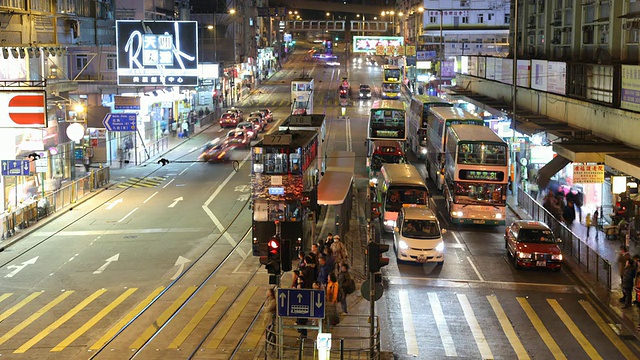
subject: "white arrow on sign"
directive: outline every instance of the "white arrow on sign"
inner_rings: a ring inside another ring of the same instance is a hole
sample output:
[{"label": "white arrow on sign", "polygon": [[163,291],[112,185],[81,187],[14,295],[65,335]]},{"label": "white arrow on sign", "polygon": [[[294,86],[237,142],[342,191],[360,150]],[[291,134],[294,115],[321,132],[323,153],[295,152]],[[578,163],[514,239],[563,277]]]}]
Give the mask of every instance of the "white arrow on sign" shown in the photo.
[{"label": "white arrow on sign", "polygon": [[180,198],[175,198],[172,203],[168,206],[168,208],[172,208],[176,206],[180,200],[181,201],[184,200],[183,197],[178,197]]},{"label": "white arrow on sign", "polygon": [[284,307],[285,305],[286,295],[283,293],[281,293],[280,296],[281,303],[281,307]]},{"label": "white arrow on sign", "polygon": [[185,264],[192,261],[182,256],[179,256],[174,265],[175,266],[179,266],[179,267],[176,273],[170,279],[170,280],[174,280],[183,272]]},{"label": "white arrow on sign", "polygon": [[10,278],[14,276],[19,272],[26,267],[26,266],[35,264],[39,256],[37,256],[29,260],[22,262],[21,265],[10,265],[6,267],[9,269],[14,269],[13,271],[3,277],[8,278]]},{"label": "white arrow on sign", "polygon": [[316,304],[315,302],[316,307],[321,308],[323,304],[323,302],[321,300],[321,296],[322,295],[318,294]]},{"label": "white arrow on sign", "polygon": [[99,268],[95,271],[94,270],[93,274],[100,274],[108,267],[111,262],[118,261],[119,257],[119,253],[105,260],[105,264],[104,264]]},{"label": "white arrow on sign", "polygon": [[112,202],[108,205],[106,209],[109,210],[113,209],[116,205],[123,202],[123,197]]},{"label": "white arrow on sign", "polygon": [[302,302],[303,295],[300,293],[297,295],[298,301],[299,303]]}]

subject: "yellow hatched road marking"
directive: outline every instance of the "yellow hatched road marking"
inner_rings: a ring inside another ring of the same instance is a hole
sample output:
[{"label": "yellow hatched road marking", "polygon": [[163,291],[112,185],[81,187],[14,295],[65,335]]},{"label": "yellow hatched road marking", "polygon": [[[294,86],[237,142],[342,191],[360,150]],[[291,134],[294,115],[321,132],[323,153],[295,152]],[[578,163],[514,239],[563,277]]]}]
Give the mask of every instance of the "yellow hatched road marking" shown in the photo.
[{"label": "yellow hatched road marking", "polygon": [[12,307],[1,314],[0,315],[0,322],[1,322],[16,312],[21,308],[37,297],[43,293],[44,292],[35,292],[30,295]]},{"label": "yellow hatched road marking", "polygon": [[610,341],[620,352],[626,359],[630,360],[637,359],[635,355],[613,331],[590,303],[584,300],[579,300],[579,302],[584,309]]},{"label": "yellow hatched road marking", "polygon": [[3,335],[0,339],[0,344],[3,344],[29,325],[35,321],[45,313],[61,302],[73,293],[75,291],[66,291],[50,302],[25,320]]},{"label": "yellow hatched road marking", "polygon": [[227,314],[226,318],[221,324],[219,328],[213,336],[211,341],[206,347],[212,349],[217,349],[219,345],[233,325],[248,303],[258,288],[257,286],[250,286],[243,294],[233,306]]},{"label": "yellow hatched road marking", "polygon": [[214,293],[210,298],[199,310],[191,320],[177,336],[169,346],[168,349],[176,349],[185,341],[187,337],[196,327],[200,323],[204,317],[208,312],[217,302],[226,290],[228,288],[225,286],[220,286]]},{"label": "yellow hatched road marking", "polygon": [[601,360],[602,358],[595,349],[585,337],[576,325],[569,316],[560,305],[557,300],[553,299],[547,299],[547,301],[551,306],[567,328],[582,347],[587,354],[591,359],[596,359]]},{"label": "yellow hatched road marking", "polygon": [[526,299],[522,297],[517,297],[517,302],[518,301],[536,330],[539,334],[545,343],[555,359],[561,359],[566,360],[566,356],[562,352],[555,341],[533,309]]},{"label": "yellow hatched road marking", "polygon": [[56,352],[61,351],[82,335],[108,314],[111,311],[126,299],[138,289],[136,288],[130,288],[111,303],[74,332],[53,348],[50,352]]},{"label": "yellow hatched road marking", "polygon": [[13,295],[13,293],[5,293],[0,296],[0,302],[1,302]]},{"label": "yellow hatched road marking", "polygon": [[197,286],[191,286],[185,290],[178,299],[177,299],[156,319],[152,325],[151,324],[139,338],[130,345],[130,348],[135,349],[139,348],[148,340],[153,336],[157,329],[161,327],[171,316],[186,300],[197,288]]},{"label": "yellow hatched road marking", "polygon": [[255,349],[265,333],[266,327],[263,321],[257,321],[254,327],[250,331],[246,338],[241,348],[241,352],[245,350],[251,350]]},{"label": "yellow hatched road marking", "polygon": [[494,295],[488,295],[487,298],[495,313],[503,330],[516,354],[518,359],[525,360],[531,359],[530,358],[526,350],[523,346],[502,307]]},{"label": "yellow hatched road marking", "polygon": [[18,348],[14,353],[24,353],[32,347],[66,322],[97,298],[103,294],[108,290],[105,289],[100,289],[82,301],[70,310],[65,314],[52,323],[35,336]]},{"label": "yellow hatched road marking", "polygon": [[98,350],[114,336],[119,331],[144,308],[165,288],[163,287],[157,288],[150,294],[132,310],[97,341],[97,342],[93,344],[90,350]]}]

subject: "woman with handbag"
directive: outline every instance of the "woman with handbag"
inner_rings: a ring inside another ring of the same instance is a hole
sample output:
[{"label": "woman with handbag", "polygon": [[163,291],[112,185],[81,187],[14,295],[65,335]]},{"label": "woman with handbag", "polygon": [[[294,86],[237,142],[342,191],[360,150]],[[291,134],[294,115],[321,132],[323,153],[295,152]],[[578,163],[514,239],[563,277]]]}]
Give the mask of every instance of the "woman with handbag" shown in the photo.
[{"label": "woman with handbag", "polygon": [[330,331],[330,327],[337,325],[340,321],[339,315],[337,309],[338,298],[339,288],[337,280],[335,273],[331,273],[329,276],[327,285],[326,286],[326,314],[325,318],[327,319],[327,332]]}]

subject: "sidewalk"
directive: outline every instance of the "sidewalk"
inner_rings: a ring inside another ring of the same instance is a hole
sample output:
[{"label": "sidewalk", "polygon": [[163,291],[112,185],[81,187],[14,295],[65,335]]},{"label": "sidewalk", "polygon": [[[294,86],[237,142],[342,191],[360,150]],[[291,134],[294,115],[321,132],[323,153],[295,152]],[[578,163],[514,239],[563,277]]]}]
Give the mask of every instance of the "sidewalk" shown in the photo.
[{"label": "sidewalk", "polygon": [[[633,336],[640,339],[640,334],[636,329],[636,325],[640,323],[640,306],[633,306],[628,309],[623,309],[619,299],[622,295],[621,288],[621,280],[619,274],[619,266],[617,262],[617,258],[620,248],[624,243],[624,238],[613,240],[608,240],[605,234],[601,229],[591,228],[588,239],[586,225],[576,219],[570,227],[573,233],[577,235],[586,244],[611,264],[611,291],[607,291],[589,279],[585,275],[584,270],[569,261],[564,261],[563,270],[568,270],[583,282],[602,307],[615,314],[618,331],[620,336]],[[533,219],[522,207],[517,204],[517,199],[515,195],[508,195],[507,200],[507,206],[521,219]],[[640,246],[631,240],[629,251],[630,255],[640,254]]]}]

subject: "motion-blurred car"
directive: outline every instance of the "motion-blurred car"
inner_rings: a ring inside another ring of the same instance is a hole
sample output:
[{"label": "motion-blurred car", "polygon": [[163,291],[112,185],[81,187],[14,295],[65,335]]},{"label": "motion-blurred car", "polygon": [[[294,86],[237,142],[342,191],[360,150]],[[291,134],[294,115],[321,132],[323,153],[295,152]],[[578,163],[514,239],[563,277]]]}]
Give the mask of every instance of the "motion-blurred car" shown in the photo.
[{"label": "motion-blurred car", "polygon": [[231,108],[227,110],[226,109],[226,113],[234,113],[239,117],[240,121],[242,121],[244,117],[243,111],[239,109],[235,108]]},{"label": "motion-blurred car", "polygon": [[245,131],[246,134],[250,140],[253,140],[257,138],[258,132],[259,131],[254,128],[254,123],[250,121],[244,121],[246,122],[242,122],[237,125],[236,130],[240,130]]},{"label": "motion-blurred car", "polygon": [[263,129],[267,127],[266,126],[268,122],[264,117],[264,115],[262,111],[254,111],[250,113],[249,118],[252,118],[257,117],[263,125],[262,127]]},{"label": "motion-blurred car", "polygon": [[229,152],[233,149],[229,147],[223,142],[216,141],[212,141],[205,144],[201,154],[198,159],[199,161],[214,162],[223,162],[229,160]]},{"label": "motion-blurred car", "polygon": [[361,84],[359,90],[359,98],[364,99],[370,99],[371,97],[371,89],[369,85],[365,84]]},{"label": "motion-blurred car", "polygon": [[219,122],[221,128],[230,127],[236,127],[239,122],[241,121],[239,117],[236,113],[230,112],[226,112],[221,115]]},{"label": "motion-blurred car", "polygon": [[253,126],[254,131],[255,129],[256,134],[264,131],[266,127],[266,121],[258,117],[252,116],[247,121],[251,123]]},{"label": "motion-blurred car", "polygon": [[564,259],[558,244],[561,240],[557,239],[549,227],[544,223],[539,221],[525,220],[518,220],[513,223],[506,229],[505,238],[505,246],[507,251],[507,255],[511,256],[516,269],[523,267],[537,267],[550,268],[556,271],[560,271]]},{"label": "motion-blurred car", "polygon": [[244,130],[232,130],[227,134],[227,138],[224,141],[225,144],[230,147],[242,147],[248,149],[250,148],[250,139]]},{"label": "motion-blurred car", "polygon": [[263,118],[267,120],[267,122],[271,122],[273,119],[273,115],[271,111],[271,110],[264,108],[266,109],[259,109],[258,111],[262,112],[263,114]]}]

